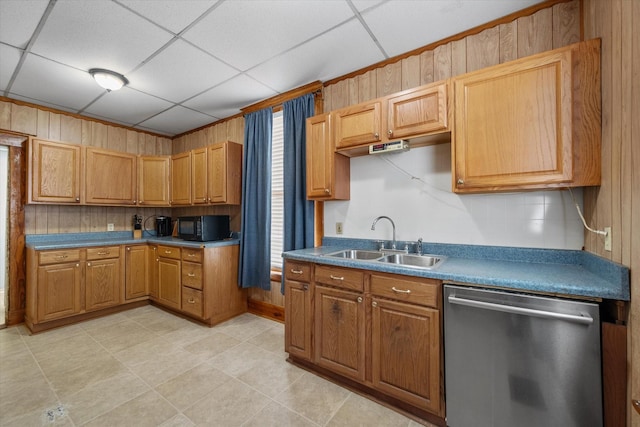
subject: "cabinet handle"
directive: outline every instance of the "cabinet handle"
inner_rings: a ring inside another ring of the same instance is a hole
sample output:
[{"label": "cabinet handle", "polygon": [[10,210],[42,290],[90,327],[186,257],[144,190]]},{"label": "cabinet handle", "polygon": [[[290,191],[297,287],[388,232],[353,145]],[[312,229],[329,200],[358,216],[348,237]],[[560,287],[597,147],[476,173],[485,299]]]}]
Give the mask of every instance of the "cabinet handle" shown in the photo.
[{"label": "cabinet handle", "polygon": [[188,275],[187,273],[188,277],[195,277],[195,274],[193,273],[188,273]]},{"label": "cabinet handle", "polygon": [[334,280],[344,281],[344,277],[340,276],[338,276],[330,275],[330,278]]},{"label": "cabinet handle", "polygon": [[464,185],[464,180],[460,178],[457,180],[457,184],[460,185]]},{"label": "cabinet handle", "polygon": [[188,256],[189,257],[194,257],[197,255],[193,253],[189,253]]},{"label": "cabinet handle", "polygon": [[164,253],[166,254],[170,254],[173,252],[169,250],[165,250]]},{"label": "cabinet handle", "polygon": [[188,303],[193,304],[195,304],[195,299],[191,298],[189,298],[188,301]]},{"label": "cabinet handle", "polygon": [[302,270],[298,270],[290,269],[290,272],[297,275],[301,275],[303,272]]},{"label": "cabinet handle", "polygon": [[372,307],[377,307],[378,303],[375,301],[372,302]]},{"label": "cabinet handle", "polygon": [[98,255],[109,255],[110,253],[110,251],[105,251],[107,252],[98,252]]},{"label": "cabinet handle", "polygon": [[358,303],[360,303],[364,300],[363,299],[362,297],[358,297],[357,300]]},{"label": "cabinet handle", "polygon": [[411,290],[405,290],[397,289],[396,287],[392,287],[392,290],[397,293],[411,294]]},{"label": "cabinet handle", "polygon": [[69,256],[67,255],[59,255],[55,257],[58,259],[65,259]]}]

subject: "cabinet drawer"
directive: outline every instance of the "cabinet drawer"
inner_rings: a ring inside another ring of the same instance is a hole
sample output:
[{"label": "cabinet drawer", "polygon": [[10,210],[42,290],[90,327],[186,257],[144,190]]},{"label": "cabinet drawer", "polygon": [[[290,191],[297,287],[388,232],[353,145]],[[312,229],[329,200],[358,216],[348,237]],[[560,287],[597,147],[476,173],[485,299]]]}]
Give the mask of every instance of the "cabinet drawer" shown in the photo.
[{"label": "cabinet drawer", "polygon": [[183,248],[182,249],[182,260],[185,261],[201,263],[202,261],[202,256],[203,252],[201,249]]},{"label": "cabinet drawer", "polygon": [[202,265],[200,264],[184,261],[182,263],[182,285],[197,289],[202,289]]},{"label": "cabinet drawer", "polygon": [[203,317],[203,301],[202,292],[197,290],[192,289],[187,287],[183,287],[182,292],[182,310],[188,313],[199,317]]},{"label": "cabinet drawer", "polygon": [[180,259],[181,255],[180,248],[176,247],[168,246],[158,245],[158,255],[159,257],[175,259]]},{"label": "cabinet drawer", "polygon": [[75,261],[79,261],[80,257],[80,249],[71,249],[69,250],[61,250],[51,251],[39,252],[39,264],[41,265],[61,263],[71,262]]},{"label": "cabinet drawer", "polygon": [[315,278],[316,282],[353,290],[363,291],[363,280],[364,274],[360,271],[350,269],[322,266],[316,266],[315,273]]},{"label": "cabinet drawer", "polygon": [[87,260],[95,260],[112,258],[116,258],[120,256],[120,246],[113,246],[110,247],[87,248]]},{"label": "cabinet drawer", "polygon": [[376,274],[371,274],[371,292],[373,295],[426,306],[439,308],[440,282],[438,281],[429,279],[415,280],[410,280],[402,278],[385,276]]},{"label": "cabinet drawer", "polygon": [[295,262],[287,261],[285,264],[285,279],[305,282],[309,282],[311,277],[311,265],[306,263],[299,262]]}]

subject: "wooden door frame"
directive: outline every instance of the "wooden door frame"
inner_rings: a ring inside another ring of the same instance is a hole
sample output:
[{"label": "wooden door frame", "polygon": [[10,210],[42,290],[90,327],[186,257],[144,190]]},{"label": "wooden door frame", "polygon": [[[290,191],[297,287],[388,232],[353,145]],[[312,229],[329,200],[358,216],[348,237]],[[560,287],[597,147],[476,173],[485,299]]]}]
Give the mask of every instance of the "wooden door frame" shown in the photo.
[{"label": "wooden door frame", "polygon": [[9,147],[9,196],[8,205],[9,209],[8,216],[8,250],[9,254],[8,270],[7,303],[5,313],[5,325],[9,326],[22,323],[24,319],[26,303],[26,278],[25,223],[24,205],[26,182],[26,143],[28,135],[2,130],[0,134],[0,145]]}]

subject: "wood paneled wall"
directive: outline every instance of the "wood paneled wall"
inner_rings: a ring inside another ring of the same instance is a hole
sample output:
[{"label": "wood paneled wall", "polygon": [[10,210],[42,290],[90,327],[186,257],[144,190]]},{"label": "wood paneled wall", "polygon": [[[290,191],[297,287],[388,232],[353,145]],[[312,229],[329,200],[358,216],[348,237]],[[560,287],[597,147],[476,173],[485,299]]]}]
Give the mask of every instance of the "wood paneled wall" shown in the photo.
[{"label": "wood paneled wall", "polygon": [[[630,267],[631,273],[631,301],[628,319],[627,338],[628,353],[627,358],[630,373],[629,394],[632,399],[640,399],[640,171],[640,70],[640,32],[636,26],[640,26],[640,0],[584,0],[583,7],[584,33],[586,38],[602,38],[601,60],[602,108],[602,183],[600,187],[587,189],[584,194],[585,214],[587,220],[594,228],[601,229],[610,226],[612,230],[612,252],[605,251],[603,237],[589,233],[585,234],[585,246],[586,250]],[[640,417],[627,401],[629,427],[640,427]]]}]

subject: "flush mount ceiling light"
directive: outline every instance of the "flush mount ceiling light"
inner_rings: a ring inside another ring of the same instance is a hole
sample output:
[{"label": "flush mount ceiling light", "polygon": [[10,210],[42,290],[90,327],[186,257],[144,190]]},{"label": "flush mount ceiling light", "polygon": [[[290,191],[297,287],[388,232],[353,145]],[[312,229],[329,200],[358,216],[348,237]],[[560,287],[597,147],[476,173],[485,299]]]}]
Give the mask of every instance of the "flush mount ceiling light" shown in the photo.
[{"label": "flush mount ceiling light", "polygon": [[105,89],[109,92],[115,90],[119,90],[123,86],[129,83],[127,79],[122,75],[118,73],[104,69],[94,68],[89,70],[89,72],[99,85]]}]

